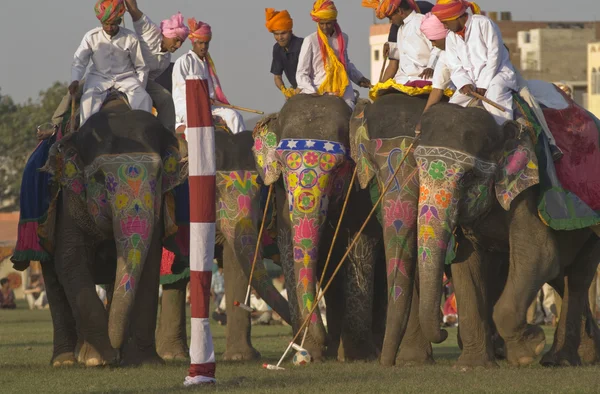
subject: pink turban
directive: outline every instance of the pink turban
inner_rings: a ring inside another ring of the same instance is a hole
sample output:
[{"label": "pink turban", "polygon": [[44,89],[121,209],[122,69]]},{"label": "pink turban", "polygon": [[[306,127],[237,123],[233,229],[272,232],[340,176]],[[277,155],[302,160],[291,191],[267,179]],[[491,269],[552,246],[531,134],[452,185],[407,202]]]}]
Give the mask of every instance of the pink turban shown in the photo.
[{"label": "pink turban", "polygon": [[183,42],[186,40],[189,34],[189,28],[184,24],[183,15],[179,12],[169,19],[163,20],[160,25],[160,28],[164,37],[169,38],[179,38]]},{"label": "pink turban", "polygon": [[212,33],[211,26],[206,23],[197,21],[195,18],[188,19],[188,24],[190,31],[189,37],[192,42],[198,40],[206,41],[210,41],[212,37]]},{"label": "pink turban", "polygon": [[448,31],[436,16],[431,13],[426,14],[421,23],[420,29],[428,40],[436,40],[445,39],[447,35]]}]

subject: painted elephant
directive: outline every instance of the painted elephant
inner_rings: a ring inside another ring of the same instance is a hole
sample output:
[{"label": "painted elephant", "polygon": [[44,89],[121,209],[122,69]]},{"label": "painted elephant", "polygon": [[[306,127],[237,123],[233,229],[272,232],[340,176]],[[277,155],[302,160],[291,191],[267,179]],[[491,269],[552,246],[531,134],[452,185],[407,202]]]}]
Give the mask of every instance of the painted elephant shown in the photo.
[{"label": "painted elephant", "polygon": [[[88,366],[111,364],[134,364],[162,362],[155,351],[155,332],[157,313],[160,254],[163,237],[169,236],[172,228],[172,216],[163,202],[165,195],[182,181],[179,165],[180,159],[177,140],[155,117],[145,111],[132,111],[125,101],[116,96],[110,96],[99,113],[90,118],[78,132],[69,135],[52,146],[45,170],[53,174],[52,199],[47,220],[38,232],[46,250],[50,251],[53,259],[42,263],[44,277],[54,325],[54,352],[52,361],[54,365],[73,364],[77,355],[79,361]],[[96,293],[95,283],[115,283],[111,307],[108,313]]]},{"label": "painted elephant", "polygon": [[[588,290],[600,257],[600,240],[591,230],[553,231],[539,220],[537,208],[539,191],[538,162],[529,133],[523,133],[514,121],[498,127],[489,114],[477,108],[460,108],[453,105],[439,104],[424,114],[422,121],[423,134],[414,154],[417,163],[420,192],[418,210],[418,266],[420,278],[420,322],[427,338],[436,343],[443,341],[447,334],[440,327],[439,309],[441,296],[439,285],[445,263],[454,246],[452,239],[457,228],[465,236],[458,246],[452,272],[461,320],[461,336],[464,347],[458,365],[495,365],[489,325],[485,317],[489,307],[485,287],[486,266],[485,255],[487,251],[509,252],[509,267],[506,285],[494,307],[494,322],[506,345],[506,357],[512,365],[530,364],[544,348],[545,338],[540,327],[526,325],[526,311],[542,283],[551,282],[564,297],[563,309],[552,349],[541,360],[546,365],[581,364],[581,353],[585,361],[596,361],[598,357],[598,328],[589,309]],[[447,127],[439,127],[451,121]]]},{"label": "painted elephant", "polygon": [[[261,354],[253,348],[251,341],[250,313],[233,305],[234,301],[244,302],[252,263],[254,256],[262,213],[260,205],[262,185],[257,172],[252,152],[253,141],[252,132],[248,131],[234,135],[217,128],[215,132],[217,198],[216,202],[217,218],[218,245],[222,247],[222,253],[225,281],[227,322],[226,333],[226,350],[223,356],[224,360],[249,360],[259,358]],[[188,280],[184,278],[168,284],[163,284],[163,291],[157,339],[157,348],[159,355],[165,359],[179,359],[187,357],[187,345],[185,309],[185,291]],[[291,323],[288,303],[275,288],[262,262],[262,250],[259,247],[252,285],[263,300],[287,322]],[[188,192],[186,185],[175,190],[187,194]]]},{"label": "painted elephant", "polygon": [[[277,116],[264,119],[255,136],[254,152],[259,173],[266,185],[275,185],[279,236],[278,241],[292,318],[294,333],[298,330],[317,299],[317,282],[321,276],[354,167],[349,157],[349,124],[351,112],[343,100],[332,96],[318,96],[298,95],[288,100]],[[328,335],[326,333],[319,313],[315,312],[309,317],[308,334],[304,346],[317,361],[327,354],[345,360],[375,358],[382,324],[373,321],[374,306],[378,317],[385,317],[385,295],[378,301],[374,286],[379,260],[383,269],[380,228],[374,216],[368,223],[342,270],[325,295],[327,306]],[[372,204],[368,192],[356,190],[350,194],[347,208],[325,277],[323,287],[366,218]]]},{"label": "painted elephant", "polygon": [[[415,177],[416,163],[413,155],[408,155],[404,163],[384,197],[379,208],[379,217],[383,230],[383,239],[385,247],[387,284],[387,314],[383,346],[380,357],[380,364],[388,366],[397,363],[428,363],[433,361],[431,344],[424,336],[419,323],[419,301],[417,289],[412,285],[417,279],[416,271],[417,241],[416,231],[418,198],[419,192],[418,177]],[[352,156],[357,165],[358,178],[361,188],[370,190],[378,197],[392,177],[396,169],[407,152],[415,137],[415,127],[425,106],[426,100],[419,97],[411,97],[401,94],[387,94],[362,107],[358,105],[351,122],[351,140]]]}]

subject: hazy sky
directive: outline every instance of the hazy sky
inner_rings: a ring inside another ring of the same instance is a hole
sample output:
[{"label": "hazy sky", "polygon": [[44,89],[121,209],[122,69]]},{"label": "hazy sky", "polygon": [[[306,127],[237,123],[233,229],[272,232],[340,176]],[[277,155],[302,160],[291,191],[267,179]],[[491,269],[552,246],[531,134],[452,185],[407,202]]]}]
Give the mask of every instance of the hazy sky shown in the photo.
[{"label": "hazy sky", "polygon": [[[308,16],[314,0],[138,0],[138,6],[156,23],[181,10],[185,18],[195,17],[212,25],[213,37],[210,50],[226,94],[233,104],[269,111],[276,111],[283,102],[282,94],[275,89],[270,71],[271,56],[274,39],[265,29],[264,8],[288,9],[295,21],[294,33],[302,37],[315,31],[316,25]],[[1,0],[0,19],[0,47],[3,53],[0,59],[0,90],[20,103],[30,97],[36,99],[39,91],[47,88],[55,81],[68,81],[73,54],[85,33],[98,25],[93,9],[95,0]],[[515,20],[553,20],[586,21],[600,19],[600,0],[506,0],[502,1],[482,0],[478,3],[486,11],[511,11]],[[337,0],[340,26],[350,37],[349,51],[350,59],[366,76],[370,75],[368,37],[369,27],[373,20],[372,12],[360,6],[361,0]],[[191,48],[189,39],[180,50],[174,54],[174,60]],[[128,16],[125,23],[129,29],[133,26]],[[361,96],[367,92],[361,89]]]}]

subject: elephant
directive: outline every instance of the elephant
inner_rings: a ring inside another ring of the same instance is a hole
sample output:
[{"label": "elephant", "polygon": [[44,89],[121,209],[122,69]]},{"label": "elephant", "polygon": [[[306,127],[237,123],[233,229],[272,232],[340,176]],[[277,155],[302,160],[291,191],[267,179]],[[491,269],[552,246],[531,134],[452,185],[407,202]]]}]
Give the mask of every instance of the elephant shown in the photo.
[{"label": "elephant", "polygon": [[[319,312],[308,315],[317,299],[317,282],[321,277],[355,165],[349,157],[349,125],[351,111],[344,101],[335,96],[317,96],[301,94],[288,99],[277,116],[269,116],[260,123],[255,134],[254,153],[259,174],[266,185],[274,185],[276,189],[278,242],[291,312],[293,329],[296,334],[305,320],[309,322],[304,346],[315,361],[337,356],[338,360],[375,359],[381,340],[383,323],[377,320],[385,317],[386,298],[382,287],[373,285],[379,276],[384,276],[380,227],[375,217],[368,221],[355,246],[349,252],[348,260],[325,294],[327,309],[328,333],[326,334]],[[369,213],[371,202],[369,192],[361,190],[351,190],[347,210],[340,227],[340,233],[331,252],[331,262],[326,271],[325,279],[320,287],[324,288],[333,271]]]},{"label": "elephant", "polygon": [[[155,350],[155,331],[157,315],[159,270],[162,239],[171,235],[172,217],[163,201],[165,195],[182,182],[177,139],[152,115],[143,111],[132,110],[118,94],[110,94],[100,112],[94,115],[75,133],[70,134],[52,146],[44,170],[52,174],[51,203],[46,222],[37,230],[43,245],[53,258],[41,263],[54,327],[53,365],[69,365],[78,361],[88,366],[115,364],[125,365],[162,362]],[[115,283],[110,311],[106,310],[96,293],[95,283]]]},{"label": "elephant", "polygon": [[[234,301],[244,302],[259,231],[259,223],[262,219],[261,200],[261,191],[263,187],[257,171],[252,152],[254,141],[250,130],[235,135],[220,129],[215,129],[216,177],[217,245],[222,248],[222,255],[225,280],[227,324],[226,331],[226,350],[223,356],[224,360],[252,360],[260,357],[260,353],[252,346],[250,316],[244,309],[234,306]],[[163,284],[163,290],[157,337],[157,350],[162,359],[182,359],[187,357],[187,343],[185,309],[185,292],[188,279],[184,278],[168,284]],[[274,286],[262,262],[262,251],[259,247],[252,283],[253,288],[284,321],[291,323],[288,303]],[[189,193],[186,186],[177,188],[176,192]]]}]

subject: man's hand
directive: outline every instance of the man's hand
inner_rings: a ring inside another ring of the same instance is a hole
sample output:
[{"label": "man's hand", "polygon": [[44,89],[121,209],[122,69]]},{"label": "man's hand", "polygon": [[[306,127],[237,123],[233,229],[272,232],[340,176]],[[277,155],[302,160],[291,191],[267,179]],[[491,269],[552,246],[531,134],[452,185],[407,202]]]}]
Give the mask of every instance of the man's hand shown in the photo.
[{"label": "man's hand", "polygon": [[371,86],[371,81],[368,79],[364,77],[359,81],[358,85],[361,87],[366,88],[370,88]]},{"label": "man's hand", "polygon": [[469,85],[465,85],[459,89],[460,93],[464,95],[471,95],[471,93],[476,91],[475,88],[475,86],[471,84],[467,84]]},{"label": "man's hand", "polygon": [[126,7],[131,16],[133,21],[135,22],[139,20],[143,15],[143,14],[139,9],[137,4],[137,0],[125,0]]},{"label": "man's hand", "polygon": [[69,93],[73,96],[75,96],[77,93],[79,86],[79,81],[73,81],[68,88]]},{"label": "man's hand", "polygon": [[487,89],[480,88],[476,88],[476,92],[482,96],[486,96],[485,95],[487,91]]},{"label": "man's hand", "polygon": [[178,127],[177,126],[176,133],[181,134],[185,133],[186,127],[185,125],[182,125]]},{"label": "man's hand", "polygon": [[384,58],[388,58],[389,57],[390,47],[389,42],[386,42],[383,47],[383,54]]},{"label": "man's hand", "polygon": [[432,78],[434,73],[434,69],[430,68],[426,68],[419,76],[421,78],[425,79],[430,79]]}]

